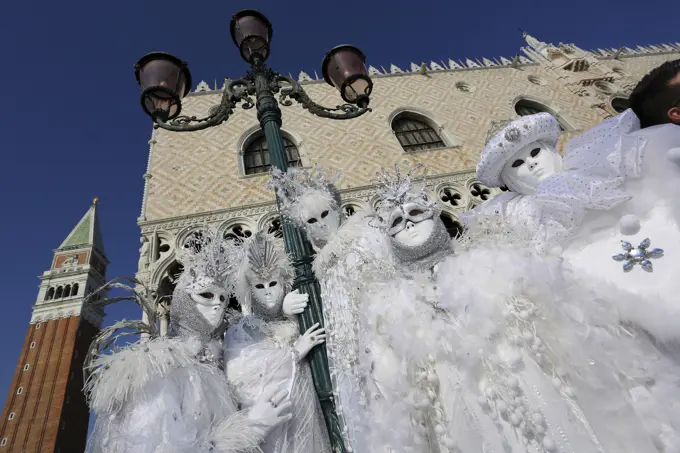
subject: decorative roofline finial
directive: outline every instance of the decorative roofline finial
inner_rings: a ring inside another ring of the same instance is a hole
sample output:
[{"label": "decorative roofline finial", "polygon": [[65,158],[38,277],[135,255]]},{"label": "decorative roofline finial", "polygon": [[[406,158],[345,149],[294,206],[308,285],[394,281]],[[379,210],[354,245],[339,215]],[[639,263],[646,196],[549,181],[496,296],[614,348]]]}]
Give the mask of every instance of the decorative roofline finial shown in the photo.
[{"label": "decorative roofline finial", "polygon": [[98,197],[94,197],[93,201],[93,205],[95,205],[95,206],[99,203],[100,199]]}]

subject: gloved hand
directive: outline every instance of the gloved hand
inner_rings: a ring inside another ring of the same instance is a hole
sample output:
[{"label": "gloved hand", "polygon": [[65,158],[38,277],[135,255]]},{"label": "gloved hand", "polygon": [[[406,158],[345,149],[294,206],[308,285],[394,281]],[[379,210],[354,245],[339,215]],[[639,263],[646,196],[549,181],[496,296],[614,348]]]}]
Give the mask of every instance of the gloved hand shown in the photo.
[{"label": "gloved hand", "polygon": [[318,322],[312,326],[303,334],[297,340],[293,348],[296,352],[299,360],[303,359],[310,352],[312,348],[325,342],[326,338],[325,328],[319,328],[320,324]]},{"label": "gloved hand", "polygon": [[298,290],[290,292],[285,296],[282,306],[282,311],[286,316],[290,316],[297,315],[303,312],[306,307],[307,307],[309,298],[308,294],[300,294]]},{"label": "gloved hand", "polygon": [[272,430],[282,423],[289,421],[292,417],[291,409],[293,404],[288,400],[289,395],[288,391],[280,387],[274,387],[261,395],[250,409],[247,416],[251,421],[251,425],[257,434],[264,440]]}]

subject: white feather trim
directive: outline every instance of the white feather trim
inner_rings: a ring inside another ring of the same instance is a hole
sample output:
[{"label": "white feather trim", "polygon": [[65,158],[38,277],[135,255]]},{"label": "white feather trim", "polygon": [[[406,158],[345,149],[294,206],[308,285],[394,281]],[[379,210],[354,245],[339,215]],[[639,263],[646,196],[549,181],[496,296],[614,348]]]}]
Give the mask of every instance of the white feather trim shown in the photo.
[{"label": "white feather trim", "polygon": [[166,375],[171,371],[180,368],[197,364],[195,357],[202,347],[198,339],[173,338],[162,337],[145,343],[139,342],[120,349],[110,354],[100,356],[94,362],[92,373],[85,385],[85,391],[90,397],[90,407],[97,412],[110,412],[115,408],[120,406],[129,400],[134,400],[149,382]]},{"label": "white feather trim", "polygon": [[249,419],[244,411],[240,411],[229,416],[225,419],[215,424],[209,435],[210,441],[219,453],[252,453],[261,451],[260,445],[264,440],[261,430],[256,429],[253,421]]}]

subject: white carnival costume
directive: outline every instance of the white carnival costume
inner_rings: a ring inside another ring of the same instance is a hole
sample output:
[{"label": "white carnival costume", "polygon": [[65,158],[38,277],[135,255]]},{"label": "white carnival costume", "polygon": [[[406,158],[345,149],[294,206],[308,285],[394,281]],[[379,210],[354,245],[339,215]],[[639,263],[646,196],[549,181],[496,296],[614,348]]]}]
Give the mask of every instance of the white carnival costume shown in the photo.
[{"label": "white carnival costume", "polygon": [[[612,143],[605,153],[595,152],[590,146],[565,147],[564,158],[555,149],[561,132],[558,121],[549,113],[537,113],[503,124],[502,129],[491,138],[483,149],[477,167],[477,178],[488,187],[506,187],[508,191],[497,196],[463,215],[462,220],[468,226],[477,214],[498,215],[533,241],[538,250],[548,250],[566,240],[578,229],[588,210],[607,210],[631,198],[618,188],[623,184],[624,179],[616,167],[625,165],[620,154],[637,151],[629,142]],[[596,145],[595,150],[603,148]]]},{"label": "white carnival costume", "polygon": [[225,356],[227,377],[234,390],[235,396],[244,408],[250,408],[262,394],[267,394],[273,388],[284,388],[289,391],[292,408],[292,419],[276,428],[271,432],[262,447],[263,453],[330,453],[331,449],[324,419],[316,394],[309,366],[304,359],[311,349],[325,341],[324,330],[315,325],[303,335],[299,335],[297,323],[291,319],[283,318],[282,303],[294,306],[300,303],[300,294],[289,293],[294,275],[287,256],[275,239],[262,232],[258,232],[243,244],[245,253],[236,258],[242,263],[239,273],[236,295],[240,302],[244,316],[228,329],[225,338]]},{"label": "white carnival costume", "polygon": [[[135,289],[113,281],[97,292],[124,287],[135,295],[127,299],[136,300],[148,316],[149,324],[139,321],[122,321],[103,331],[93,344],[86,360],[86,392],[97,419],[86,450],[90,453],[239,453],[257,451],[271,429],[291,418],[286,413],[290,407],[285,390],[274,388],[264,395],[247,411],[238,411],[223,371],[221,336],[224,331],[224,313],[230,290],[221,282],[234,266],[226,260],[231,244],[222,240],[216,233],[211,235],[206,232],[202,241],[193,245],[181,258],[185,267],[173,294],[171,309],[171,336],[160,337],[156,322],[156,313],[150,293],[141,282],[131,279],[136,285]],[[114,336],[116,330],[126,328],[147,334],[151,338],[128,345],[108,354],[102,352],[124,333]],[[103,301],[106,305],[122,298]]]},{"label": "white carnival costume", "polygon": [[[286,174],[273,169],[271,185],[275,187],[280,201],[282,214],[303,230],[317,252],[314,262],[314,271],[320,284],[323,305],[324,325],[328,332],[327,348],[328,360],[338,416],[342,427],[343,440],[348,452],[370,452],[368,425],[365,402],[359,390],[363,385],[356,365],[360,356],[357,293],[363,270],[376,263],[375,259],[390,262],[389,245],[384,234],[369,225],[375,214],[370,209],[360,210],[346,220],[342,212],[340,195],[334,184],[335,177],[328,177],[321,167],[317,166],[312,170],[290,168]],[[284,303],[284,311],[289,315],[299,314],[304,306],[289,310]]]},{"label": "white carnival costume", "polygon": [[[378,215],[383,228],[390,236],[397,265],[395,272],[380,281],[370,281],[364,273],[363,303],[360,309],[362,354],[358,369],[363,373],[369,417],[371,453],[394,452],[579,452],[636,453],[657,451],[628,402],[626,389],[619,384],[609,356],[629,352],[624,348],[612,351],[608,337],[618,334],[613,317],[594,300],[560,296],[574,293],[574,283],[562,278],[559,259],[550,255],[543,257],[533,252],[531,244],[500,222],[481,219],[466,235],[455,256],[445,228],[438,217],[439,208],[422,189],[412,187],[409,177],[381,175],[382,192]],[[597,326],[613,326],[608,330]]]},{"label": "white carnival costume", "polygon": [[[656,319],[675,331],[675,323],[664,321],[671,312],[661,314],[658,309],[668,305],[644,304],[628,291],[635,291],[636,281],[630,278],[607,278],[612,275],[620,277],[620,267],[603,248],[613,251],[620,247],[618,232],[620,218],[637,205],[639,213],[649,210],[650,197],[631,196],[629,178],[639,177],[642,170],[642,158],[647,152],[647,139],[639,134],[628,134],[640,126],[631,110],[607,121],[568,142],[565,147],[564,170],[560,170],[560,156],[553,150],[559,131],[557,123],[549,114],[532,115],[509,124],[489,142],[483,151],[477,169],[478,179],[493,188],[505,184],[513,191],[500,195],[463,216],[468,225],[474,224],[478,214],[500,215],[521,233],[533,238],[535,246],[540,250],[554,246],[563,248],[566,261],[560,272],[567,278],[589,292],[577,291],[561,295],[572,300],[585,297],[600,298],[600,305],[614,316],[647,327],[628,311],[638,312],[647,321]],[[630,354],[612,354],[612,367],[626,375],[627,383],[634,400],[634,406],[661,451],[680,451],[680,408],[678,394],[680,387],[680,368],[657,349],[644,334],[630,330],[631,339],[626,340]],[[545,127],[538,126],[543,121],[552,132],[548,151],[556,165],[541,158],[547,152],[542,147],[535,157],[526,150],[536,150],[545,139]],[[651,258],[661,257],[664,251],[651,248],[649,243],[639,238]],[[632,268],[635,262],[651,269],[651,263],[641,256],[636,260],[631,259],[625,266]],[[644,187],[648,194],[658,192],[659,184],[648,180]],[[624,217],[621,223],[622,230],[630,229],[632,222]],[[611,344],[612,349],[624,351],[622,344]],[[605,239],[603,243],[590,244],[598,236]],[[643,279],[647,277],[649,285],[655,283],[648,275],[637,275]],[[609,341],[620,343],[624,338],[614,336]],[[676,169],[671,165],[662,171],[671,172]],[[633,246],[624,245],[634,254]],[[574,263],[575,275],[569,269]],[[658,201],[653,201],[651,206],[659,206]],[[675,294],[680,290],[676,283]],[[529,209],[517,209],[519,205]]]}]

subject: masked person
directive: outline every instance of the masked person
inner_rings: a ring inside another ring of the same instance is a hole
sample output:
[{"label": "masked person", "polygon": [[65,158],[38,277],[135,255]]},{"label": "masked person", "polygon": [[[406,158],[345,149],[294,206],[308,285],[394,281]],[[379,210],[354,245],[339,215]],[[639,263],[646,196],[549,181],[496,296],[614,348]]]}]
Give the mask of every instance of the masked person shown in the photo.
[{"label": "masked person", "polygon": [[[86,365],[89,377],[85,388],[97,419],[86,451],[93,453],[239,453],[257,450],[276,426],[291,419],[287,389],[273,386],[257,398],[247,410],[239,410],[224,375],[222,341],[225,328],[224,313],[228,299],[233,290],[234,263],[229,261],[231,244],[223,240],[217,233],[206,230],[200,238],[193,241],[178,257],[185,266],[172,296],[170,332],[168,336],[160,337],[156,326],[144,326],[142,322],[120,322],[108,329],[97,339]],[[120,328],[141,328],[151,335],[149,339],[130,344],[108,354],[101,353],[109,344],[114,331]],[[149,314],[149,319],[155,319],[154,307],[135,290],[135,297]]]},{"label": "masked person", "polygon": [[[339,192],[334,183],[336,176],[329,177],[319,165],[312,169],[291,168],[287,172],[273,171],[271,184],[276,190],[283,215],[302,230],[315,248],[314,271],[320,283],[324,322],[328,334],[326,346],[333,390],[344,443],[349,452],[370,452],[370,443],[363,383],[356,365],[361,357],[359,349],[360,335],[358,320],[358,283],[364,272],[380,262],[390,263],[389,249],[385,235],[369,225],[375,214],[369,209],[360,210],[347,218],[342,211]],[[294,317],[303,311],[307,304],[306,295],[296,295],[297,299],[284,300],[283,311],[287,316]]]},{"label": "masked person", "polygon": [[262,395],[270,393],[273,389],[282,388],[289,392],[293,418],[273,429],[261,447],[264,453],[330,453],[331,449],[324,420],[314,387],[309,366],[305,359],[310,350],[325,341],[325,330],[316,324],[301,336],[298,332],[297,322],[283,315],[282,307],[285,302],[294,306],[303,302],[299,294],[290,292],[294,275],[292,268],[280,242],[273,237],[261,231],[244,242],[242,255],[233,258],[242,263],[238,273],[237,297],[241,303],[244,316],[229,328],[225,337],[225,352],[227,377],[235,392],[236,398],[244,408],[252,407]]}]

